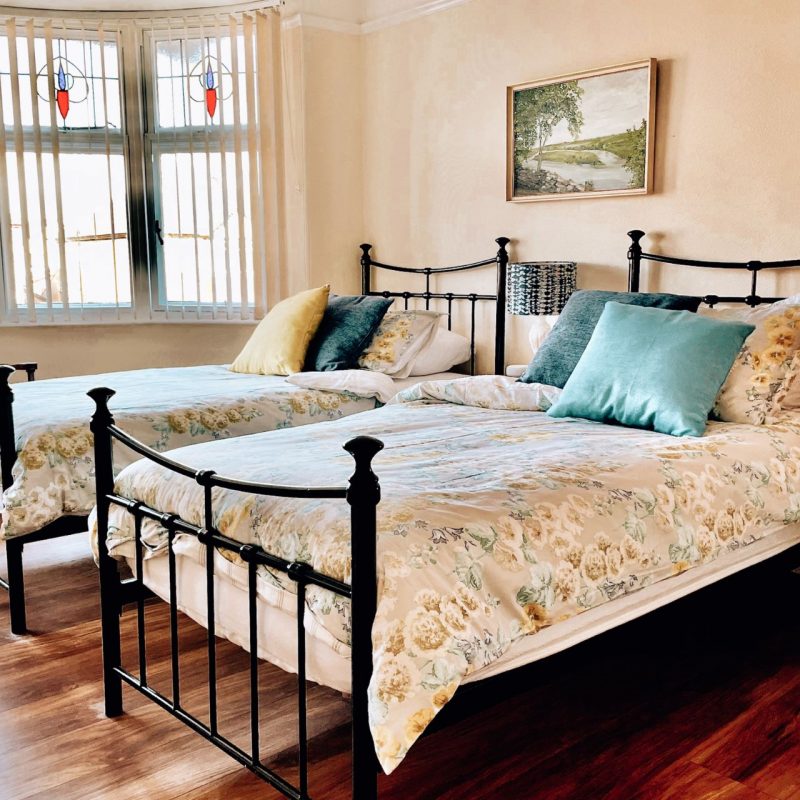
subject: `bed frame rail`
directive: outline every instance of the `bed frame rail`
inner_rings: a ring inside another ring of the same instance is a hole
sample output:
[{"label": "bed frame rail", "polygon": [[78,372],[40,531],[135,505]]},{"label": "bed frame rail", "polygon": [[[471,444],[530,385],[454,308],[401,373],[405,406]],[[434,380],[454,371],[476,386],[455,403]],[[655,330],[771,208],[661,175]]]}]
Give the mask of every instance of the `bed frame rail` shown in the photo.
[{"label": "bed frame rail", "polygon": [[764,303],[772,303],[784,298],[776,297],[760,297],[757,292],[757,282],[760,272],[766,269],[800,268],[800,259],[764,262],[756,260],[741,262],[712,261],[683,258],[644,252],[639,241],[647,234],[640,230],[632,230],[627,233],[632,242],[628,250],[628,292],[639,292],[642,260],[691,267],[732,270],[744,270],[751,273],[750,294],[743,296],[722,296],[711,294],[703,296],[702,302],[712,307],[719,303],[744,303],[752,307]]},{"label": "bed frame rail", "polygon": [[[494,240],[498,246],[497,254],[492,258],[466,264],[442,267],[411,267],[392,265],[374,260],[371,255],[372,244],[366,243],[361,244],[362,294],[403,299],[406,311],[411,298],[424,299],[426,311],[430,309],[431,300],[443,300],[447,302],[447,329],[452,330],[452,309],[454,300],[470,302],[470,374],[474,376],[476,365],[476,304],[480,301],[495,302],[494,372],[499,375],[504,374],[505,366],[506,275],[509,258],[507,249],[511,239],[500,237]],[[436,275],[467,271],[488,266],[496,264],[496,292],[492,294],[441,292],[431,291],[431,277]],[[372,268],[425,276],[425,291],[379,291],[372,288]]]},{"label": "bed frame rail", "polygon": [[[376,509],[380,499],[380,484],[371,466],[374,456],[384,447],[381,441],[363,435],[344,444],[356,465],[347,487],[313,487],[258,484],[221,476],[210,470],[195,471],[152,450],[117,428],[108,406],[114,390],[99,387],[88,392],[97,407],[91,422],[96,470],[98,547],[100,567],[102,641],[106,716],[113,717],[123,713],[122,683],[131,686],[292,800],[308,800],[308,771],[305,638],[304,619],[307,587],[318,586],[351,600],[352,642],[352,797],[361,800],[376,800],[378,767],[368,721],[367,690],[372,673],[372,628],[377,604]],[[253,544],[242,544],[221,534],[214,526],[214,488],[278,497],[346,500],[351,508],[352,564],[350,585],[317,571],[302,561],[289,562]],[[256,586],[258,566],[265,566],[289,576],[297,588],[297,714],[299,785],[295,785],[261,762],[258,683],[258,610]],[[222,734],[218,727],[215,609],[214,553],[217,548],[237,553],[247,565],[249,621],[250,749],[244,750]],[[206,549],[208,685],[209,723],[203,722],[182,707],[178,632],[177,573],[174,540],[179,533],[194,536]],[[197,482],[204,489],[204,523],[200,526],[115,493],[112,452],[115,441],[165,468]],[[142,522],[146,519],[159,523],[167,532],[171,677],[171,698],[148,685],[143,574]],[[124,509],[134,517],[136,602],[138,645],[138,676],[124,669],[121,662],[120,614],[125,599],[121,593],[117,562],[109,555],[107,545],[109,509],[113,504]]]}]

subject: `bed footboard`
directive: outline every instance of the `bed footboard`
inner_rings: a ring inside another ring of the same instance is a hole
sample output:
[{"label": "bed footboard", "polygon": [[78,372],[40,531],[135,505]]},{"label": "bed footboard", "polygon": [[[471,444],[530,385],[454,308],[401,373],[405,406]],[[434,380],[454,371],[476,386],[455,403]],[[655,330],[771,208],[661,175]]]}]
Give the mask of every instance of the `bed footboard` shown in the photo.
[{"label": "bed footboard", "polygon": [[[195,471],[148,448],[116,427],[107,403],[115,392],[104,387],[89,392],[97,407],[91,423],[95,449],[98,543],[101,591],[102,644],[106,715],[113,717],[123,713],[122,683],[128,684],[213,743],[288,798],[308,799],[308,766],[304,611],[308,586],[324,588],[351,600],[352,630],[352,798],[359,800],[376,800],[378,765],[368,721],[367,689],[372,675],[372,629],[377,605],[376,509],[380,499],[380,484],[370,464],[383,445],[379,440],[361,435],[344,444],[356,463],[348,487],[305,487],[258,484],[223,477],[210,470]],[[350,585],[314,570],[308,563],[287,561],[255,545],[242,544],[223,535],[214,527],[213,488],[274,497],[346,500],[351,508],[352,562]],[[297,725],[299,748],[299,785],[295,786],[261,762],[260,749],[258,678],[258,609],[256,589],[257,568],[262,565],[285,574],[297,585]],[[142,522],[147,518],[161,524],[167,532],[171,677],[171,698],[148,685],[144,593],[137,591],[138,675],[122,668],[120,616],[123,603],[116,562],[107,551],[109,510],[114,504],[134,516],[135,580],[141,583],[143,572]],[[215,548],[237,552],[248,568],[250,724],[250,751],[235,744],[219,732],[217,696],[214,561]],[[178,642],[177,569],[173,545],[176,534],[194,535],[206,549],[206,571],[209,724],[205,723],[182,708]],[[196,481],[204,491],[204,521],[202,527],[115,493],[111,450],[115,441],[168,469]]]}]

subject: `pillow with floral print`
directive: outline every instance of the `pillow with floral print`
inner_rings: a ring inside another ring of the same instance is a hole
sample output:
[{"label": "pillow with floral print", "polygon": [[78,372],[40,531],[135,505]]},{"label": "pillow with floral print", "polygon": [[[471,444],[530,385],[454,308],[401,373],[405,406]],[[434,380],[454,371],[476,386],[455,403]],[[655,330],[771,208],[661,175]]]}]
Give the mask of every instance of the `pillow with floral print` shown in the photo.
[{"label": "pillow with floral print", "polygon": [[435,338],[440,312],[409,310],[386,314],[367,348],[363,352],[358,361],[358,366],[365,369],[383,373],[397,379],[408,378],[416,358]]},{"label": "pillow with floral print", "polygon": [[775,303],[749,308],[706,309],[700,312],[716,318],[745,321],[756,326],[755,330],[746,340],[717,397],[712,416],[718,420],[761,425],[772,421],[780,410],[779,399],[785,392],[784,388],[796,355],[800,349],[800,294]]}]

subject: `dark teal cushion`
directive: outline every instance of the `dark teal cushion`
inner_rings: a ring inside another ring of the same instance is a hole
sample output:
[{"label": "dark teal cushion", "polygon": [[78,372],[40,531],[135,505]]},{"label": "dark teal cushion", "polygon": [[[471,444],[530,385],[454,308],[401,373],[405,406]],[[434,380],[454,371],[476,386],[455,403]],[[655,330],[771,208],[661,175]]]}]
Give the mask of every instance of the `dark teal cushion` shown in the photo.
[{"label": "dark teal cushion", "polygon": [[615,421],[629,426],[654,430],[677,436],[701,436],[717,395],[745,340],[755,328],[747,323],[717,320],[687,312],[641,307],[608,302],[584,352],[556,402],[547,413],[554,417],[578,417],[604,422]]},{"label": "dark teal cushion", "polygon": [[392,303],[393,299],[371,296],[330,296],[321,324],[309,346],[306,356],[304,371],[328,371],[355,368],[359,357],[370,341]]},{"label": "dark teal cushion", "polygon": [[551,331],[519,380],[528,383],[540,383],[562,388],[577,364],[590,338],[607,302],[612,301],[624,304],[695,312],[701,302],[700,298],[670,294],[636,293],[587,290],[579,290],[572,294]]}]

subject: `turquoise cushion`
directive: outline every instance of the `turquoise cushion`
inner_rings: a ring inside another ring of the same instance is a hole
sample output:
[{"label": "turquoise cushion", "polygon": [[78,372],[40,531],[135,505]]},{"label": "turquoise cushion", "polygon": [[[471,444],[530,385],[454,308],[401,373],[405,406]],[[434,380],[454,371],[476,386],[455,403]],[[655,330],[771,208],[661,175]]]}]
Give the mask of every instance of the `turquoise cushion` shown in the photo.
[{"label": "turquoise cushion", "polygon": [[566,384],[560,397],[547,413],[554,417],[578,417],[604,422],[615,421],[629,426],[650,429],[677,436],[701,436],[716,397],[744,341],[754,329],[753,325],[739,322],[715,320],[689,312],[640,307],[608,301],[584,352]]},{"label": "turquoise cushion", "polygon": [[591,290],[578,290],[571,295],[552,330],[540,347],[519,381],[529,383],[539,383],[559,387],[563,387],[577,364],[608,301],[634,305],[679,310],[697,311],[701,298],[664,293],[638,293]]},{"label": "turquoise cushion", "polygon": [[330,296],[321,324],[309,346],[304,367],[304,371],[327,371],[356,368],[359,356],[369,343],[392,303],[393,299],[364,295],[366,296]]}]

